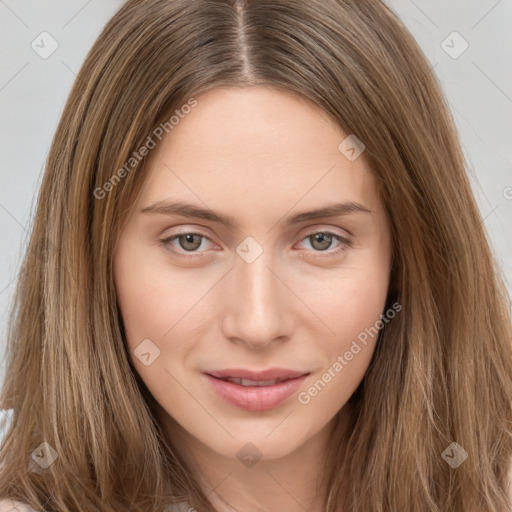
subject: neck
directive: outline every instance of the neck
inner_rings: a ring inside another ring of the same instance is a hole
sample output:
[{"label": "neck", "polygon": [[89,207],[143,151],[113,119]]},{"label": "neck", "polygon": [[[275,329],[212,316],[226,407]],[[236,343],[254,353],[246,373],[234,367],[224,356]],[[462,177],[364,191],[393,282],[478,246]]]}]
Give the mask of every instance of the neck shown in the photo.
[{"label": "neck", "polygon": [[275,459],[262,459],[249,467],[242,464],[240,460],[223,456],[191,436],[164,412],[162,418],[173,447],[192,470],[206,496],[217,512],[281,512],[285,510],[289,512],[322,512],[326,493],[326,479],[328,475],[328,455],[332,453],[331,441],[343,438],[348,425],[349,413],[347,405],[335,417],[318,432],[286,456]]}]

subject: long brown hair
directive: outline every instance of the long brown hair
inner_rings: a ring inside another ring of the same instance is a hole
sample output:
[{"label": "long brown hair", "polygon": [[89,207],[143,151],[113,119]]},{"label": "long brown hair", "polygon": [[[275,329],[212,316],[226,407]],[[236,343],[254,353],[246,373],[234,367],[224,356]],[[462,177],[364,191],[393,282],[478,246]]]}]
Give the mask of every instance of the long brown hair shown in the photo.
[{"label": "long brown hair", "polygon": [[[507,512],[507,471],[512,458],[512,328],[507,295],[465,172],[466,166],[454,124],[434,71],[411,35],[390,8],[378,0],[128,0],[107,24],[84,61],[68,99],[50,149],[27,252],[22,265],[9,329],[6,378],[1,397],[3,408],[14,408],[13,422],[0,452],[0,494],[52,511],[157,511],[172,501],[186,501],[200,512],[213,511],[195,476],[175,452],[172,439],[166,439],[154,413],[154,402],[130,362],[112,276],[112,257],[118,236],[147,174],[146,158],[133,157],[160,125],[172,136],[171,115],[204,92],[218,86],[265,86],[299,94],[320,106],[348,134],[354,134],[367,146],[363,155],[375,176],[392,228],[394,262],[388,302],[399,301],[403,310],[383,329],[366,375],[350,402],[354,406],[349,437],[333,437],[332,458],[327,476],[325,511],[395,512],[400,511]],[[45,441],[58,456],[46,470],[35,466],[30,455]],[[456,470],[442,455],[459,447],[464,449],[468,457]]]}]

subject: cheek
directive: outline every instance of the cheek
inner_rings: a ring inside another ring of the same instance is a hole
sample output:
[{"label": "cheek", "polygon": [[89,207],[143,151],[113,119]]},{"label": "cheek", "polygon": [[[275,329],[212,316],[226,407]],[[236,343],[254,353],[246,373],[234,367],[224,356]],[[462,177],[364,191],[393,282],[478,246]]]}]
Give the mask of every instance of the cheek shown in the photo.
[{"label": "cheek", "polygon": [[359,257],[359,263],[348,265],[334,276],[328,287],[323,287],[323,292],[317,292],[314,298],[314,306],[325,324],[330,329],[330,334],[324,329],[325,335],[317,337],[319,343],[316,349],[323,354],[323,364],[310,388],[306,389],[299,402],[305,405],[313,401],[315,410],[324,410],[327,415],[333,414],[346,403],[363,378],[373,355],[382,323],[389,282],[389,261],[385,259]]},{"label": "cheek", "polygon": [[352,269],[351,274],[338,278],[335,284],[316,306],[322,314],[322,319],[333,332],[328,333],[324,327],[321,336],[319,329],[311,332],[311,338],[317,340],[315,351],[311,354],[321,363],[308,383],[297,395],[299,413],[295,419],[300,419],[309,436],[314,434],[336,415],[345,406],[364,378],[375,350],[381,324],[381,316],[384,312],[387,290],[387,279],[380,271],[368,272],[368,268]]},{"label": "cheek", "polygon": [[336,335],[344,337],[357,335],[359,331],[375,323],[383,312],[385,305],[388,289],[388,278],[379,273],[359,272],[352,276],[340,279],[335,291],[331,292],[326,301],[326,312],[332,320]]},{"label": "cheek", "polygon": [[155,249],[143,250],[125,243],[121,244],[114,260],[114,274],[117,297],[122,314],[124,324],[131,343],[135,343],[138,338],[161,338],[186,312],[186,307],[191,298],[186,289],[191,287],[185,275],[171,272],[154,261],[148,260],[148,253]]},{"label": "cheek", "polygon": [[128,355],[135,369],[142,379],[152,395],[161,403],[165,403],[169,396],[173,396],[173,404],[179,408],[187,408],[187,395],[181,391],[173,377],[182,380],[180,366],[193,345],[194,313],[193,305],[197,302],[196,293],[190,290],[190,280],[176,273],[167,272],[161,266],[145,260],[143,252],[126,248],[119,251],[114,261],[114,275],[117,297],[127,338]]},{"label": "cheek", "polygon": [[362,283],[349,286],[347,282],[346,293],[331,302],[329,308],[324,310],[326,322],[333,331],[332,335],[323,337],[326,368],[332,366],[335,362],[339,362],[343,365],[343,369],[338,367],[337,374],[343,370],[344,378],[362,378],[365,371],[371,359],[378,337],[381,317],[385,303],[386,289],[373,286],[369,283]]},{"label": "cheek", "polygon": [[340,348],[366,328],[374,324],[383,312],[388,292],[389,280],[389,258],[381,257],[372,250],[355,252],[344,262],[343,266],[328,275],[324,273],[321,277],[311,276],[300,285],[305,295],[308,284],[311,291],[311,282],[316,282],[313,293],[309,292],[310,303],[329,328],[331,336],[326,335],[325,340],[331,339],[329,346]]}]

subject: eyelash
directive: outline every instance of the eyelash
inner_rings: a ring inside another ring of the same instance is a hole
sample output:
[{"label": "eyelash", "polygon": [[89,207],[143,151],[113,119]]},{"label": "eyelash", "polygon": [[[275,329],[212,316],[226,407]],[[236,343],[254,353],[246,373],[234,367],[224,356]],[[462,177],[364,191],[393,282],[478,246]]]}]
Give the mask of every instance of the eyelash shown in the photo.
[{"label": "eyelash", "polygon": [[[316,257],[320,258],[338,255],[344,251],[347,247],[351,248],[353,244],[350,239],[328,230],[319,230],[311,233],[302,238],[301,242],[315,235],[320,233],[331,236],[335,239],[342,243],[341,247],[333,251],[312,251],[319,253]],[[176,250],[172,248],[171,243],[173,240],[177,239],[181,236],[189,234],[198,236],[209,240],[208,236],[192,231],[184,231],[184,232],[173,235],[164,239],[159,240],[160,244],[168,251],[177,256],[189,259],[198,257],[201,253],[193,252],[187,254]]]}]

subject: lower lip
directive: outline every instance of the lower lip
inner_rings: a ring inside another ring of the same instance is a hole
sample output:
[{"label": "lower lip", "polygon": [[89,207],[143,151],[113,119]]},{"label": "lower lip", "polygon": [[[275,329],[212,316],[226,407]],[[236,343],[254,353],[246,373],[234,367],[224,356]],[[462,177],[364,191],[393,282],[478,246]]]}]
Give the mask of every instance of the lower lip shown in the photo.
[{"label": "lower lip", "polygon": [[249,411],[262,411],[274,408],[281,404],[298,390],[308,375],[305,375],[291,379],[269,386],[253,386],[247,387],[210,376],[212,375],[205,374],[215,391],[228,402],[237,407]]}]

